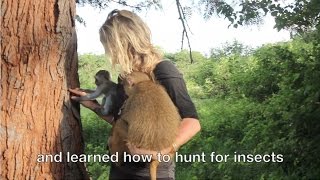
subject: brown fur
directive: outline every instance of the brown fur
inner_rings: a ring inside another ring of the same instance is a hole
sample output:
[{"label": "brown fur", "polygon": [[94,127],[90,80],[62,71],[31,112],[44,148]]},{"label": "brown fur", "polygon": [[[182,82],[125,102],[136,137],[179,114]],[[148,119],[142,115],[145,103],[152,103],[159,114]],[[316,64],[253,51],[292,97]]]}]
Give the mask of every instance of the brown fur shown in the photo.
[{"label": "brown fur", "polygon": [[[112,130],[112,135],[110,139],[110,150],[112,154],[118,151],[120,160],[122,159],[123,152],[129,152],[125,142],[129,142],[139,148],[141,148],[155,151],[159,151],[168,147],[172,146],[176,137],[181,118],[175,106],[164,88],[160,85],[151,81],[149,77],[145,74],[140,72],[134,72],[127,76],[124,82],[125,91],[128,96],[128,98],[124,105],[123,111],[120,118],[115,123]],[[151,164],[151,171],[156,172],[157,162]],[[152,175],[152,179],[156,179],[155,174]]]}]

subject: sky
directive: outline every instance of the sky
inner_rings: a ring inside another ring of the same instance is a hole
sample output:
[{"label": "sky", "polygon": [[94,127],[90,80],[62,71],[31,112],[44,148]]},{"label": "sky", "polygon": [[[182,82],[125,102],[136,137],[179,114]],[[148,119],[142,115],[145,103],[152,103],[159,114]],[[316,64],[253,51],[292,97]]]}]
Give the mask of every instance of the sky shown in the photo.
[{"label": "sky", "polygon": [[[201,15],[194,13],[188,21],[192,34],[189,34],[192,50],[201,52],[205,55],[209,54],[211,48],[217,48],[222,46],[227,42],[231,42],[236,40],[250,47],[257,47],[267,43],[271,43],[290,40],[290,32],[283,30],[279,32],[273,28],[274,24],[274,19],[270,17],[265,18],[263,24],[258,26],[250,26],[234,28],[232,27],[228,28],[229,21],[218,17],[214,17],[209,20],[204,20]],[[152,9],[137,14],[147,23],[151,31],[153,44],[159,46],[167,52],[178,52],[181,47],[182,26],[178,14],[175,1],[162,1],[163,9],[158,11]],[[115,3],[111,3],[108,8],[102,10],[89,6],[77,7],[77,14],[85,20],[87,26],[77,23],[76,25],[78,40],[78,52],[81,54],[88,53],[99,54],[103,54],[104,50],[99,39],[99,29],[106,19],[109,12],[115,9],[129,9],[118,5]],[[187,50],[187,42],[185,38],[184,47]]]}]

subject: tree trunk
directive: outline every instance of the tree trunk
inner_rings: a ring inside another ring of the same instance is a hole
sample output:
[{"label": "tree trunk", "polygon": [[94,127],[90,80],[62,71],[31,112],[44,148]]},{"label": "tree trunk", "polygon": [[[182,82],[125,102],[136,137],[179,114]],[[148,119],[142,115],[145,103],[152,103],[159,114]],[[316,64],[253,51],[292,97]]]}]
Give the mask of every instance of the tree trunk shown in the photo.
[{"label": "tree trunk", "polygon": [[[75,0],[69,0],[1,0],[1,85],[0,89],[1,95],[1,110],[0,135],[1,139],[0,160],[0,179],[89,179],[83,162],[68,162],[66,158],[67,153],[72,154],[82,154],[84,149],[82,134],[82,128],[79,113],[79,104],[70,102],[68,88],[80,87],[77,74],[78,66],[77,49],[74,16],[75,18]],[[46,162],[40,162],[45,155],[62,155],[62,162],[51,162],[50,156],[47,156]]]}]

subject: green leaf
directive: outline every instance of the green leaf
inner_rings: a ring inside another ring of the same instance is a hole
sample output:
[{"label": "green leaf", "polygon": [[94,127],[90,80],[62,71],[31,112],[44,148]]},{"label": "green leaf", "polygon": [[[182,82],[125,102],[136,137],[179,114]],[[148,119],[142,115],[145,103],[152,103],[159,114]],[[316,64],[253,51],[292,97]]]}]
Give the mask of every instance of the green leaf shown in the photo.
[{"label": "green leaf", "polygon": [[277,16],[278,15],[278,11],[274,11],[272,12],[271,13],[272,16]]}]

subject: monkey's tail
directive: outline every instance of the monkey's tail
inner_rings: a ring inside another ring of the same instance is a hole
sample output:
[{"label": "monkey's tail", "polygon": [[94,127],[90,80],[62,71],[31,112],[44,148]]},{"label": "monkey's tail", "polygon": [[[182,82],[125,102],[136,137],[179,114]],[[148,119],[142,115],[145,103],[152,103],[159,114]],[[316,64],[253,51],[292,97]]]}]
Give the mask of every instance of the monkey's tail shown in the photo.
[{"label": "monkey's tail", "polygon": [[150,174],[151,180],[156,180],[157,179],[156,174],[157,176],[157,168],[159,164],[159,161],[155,160],[153,160],[152,162],[151,160],[150,169]]}]

